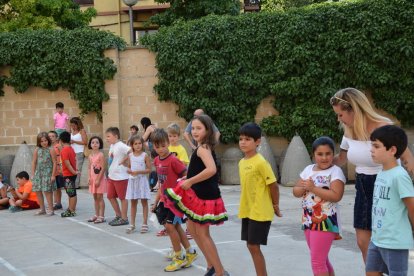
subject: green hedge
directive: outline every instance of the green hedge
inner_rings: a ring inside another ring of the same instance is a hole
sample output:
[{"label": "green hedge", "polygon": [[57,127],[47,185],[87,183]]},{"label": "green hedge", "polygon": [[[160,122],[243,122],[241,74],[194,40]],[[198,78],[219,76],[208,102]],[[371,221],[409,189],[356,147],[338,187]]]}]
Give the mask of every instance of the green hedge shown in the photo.
[{"label": "green hedge", "polygon": [[38,30],[34,31],[26,30],[14,32],[0,33],[0,67],[10,66],[10,76],[0,76],[0,95],[4,95],[3,84],[11,85],[19,93],[23,93],[31,86],[41,87],[51,91],[55,91],[60,88],[69,90],[72,98],[77,101],[82,113],[96,112],[100,120],[102,116],[102,102],[108,100],[109,96],[105,90],[105,80],[113,78],[116,71],[116,67],[111,59],[104,56],[104,51],[109,48],[124,49],[125,43],[122,39],[108,32],[94,30],[89,28],[72,30]]},{"label": "green hedge", "polygon": [[280,114],[263,120],[262,125],[268,135],[279,135],[289,139],[297,133],[308,143],[320,135],[329,135],[338,140],[341,136],[335,116],[329,104],[329,99],[339,88],[352,87],[372,91],[376,105],[394,115],[405,125],[413,125],[412,114],[414,107],[414,5],[412,1],[396,0],[368,0],[323,4],[276,13],[251,13],[238,16],[209,16],[199,20],[183,22],[167,28],[162,28],[156,35],[145,37],[144,41],[156,54],[156,64],[159,74],[159,82],[154,88],[160,100],[171,100],[179,105],[179,115],[187,119],[191,118],[193,110],[198,107],[203,108],[212,116],[222,132],[224,142],[237,141],[237,130],[243,122],[254,120],[256,109],[261,100],[270,95],[275,95],[274,105]]}]

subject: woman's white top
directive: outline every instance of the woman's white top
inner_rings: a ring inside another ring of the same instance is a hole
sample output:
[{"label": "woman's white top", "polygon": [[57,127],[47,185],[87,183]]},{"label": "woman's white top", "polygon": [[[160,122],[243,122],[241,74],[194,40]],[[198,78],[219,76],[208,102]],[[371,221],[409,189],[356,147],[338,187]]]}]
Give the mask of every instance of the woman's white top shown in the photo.
[{"label": "woman's white top", "polygon": [[340,148],[347,151],[347,157],[348,161],[356,166],[355,172],[357,173],[369,175],[374,175],[379,173],[382,169],[382,165],[374,162],[371,156],[371,141],[364,141],[354,140],[347,137],[343,136]]},{"label": "woman's white top", "polygon": [[[77,143],[72,143],[71,145],[75,153],[83,153],[84,151],[84,145],[76,144]],[[71,140],[75,141],[82,142],[82,137],[79,131],[78,133],[74,135],[71,132]]]}]

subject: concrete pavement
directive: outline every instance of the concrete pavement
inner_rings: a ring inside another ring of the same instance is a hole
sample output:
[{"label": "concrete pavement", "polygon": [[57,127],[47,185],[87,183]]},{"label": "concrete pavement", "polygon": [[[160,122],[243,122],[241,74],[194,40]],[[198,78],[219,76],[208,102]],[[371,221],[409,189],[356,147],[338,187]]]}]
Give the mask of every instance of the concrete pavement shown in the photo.
[{"label": "concrete pavement", "polygon": [[[0,211],[1,238],[0,245],[0,275],[155,275],[168,275],[162,269],[169,263],[164,257],[170,246],[168,237],[155,237],[156,230],[150,222],[150,232],[145,234],[136,233],[130,234],[125,233],[126,226],[111,227],[107,224],[92,224],[85,221],[93,214],[93,200],[87,190],[78,190],[78,216],[71,218],[61,218],[59,214],[51,217],[37,217],[33,215],[35,211],[28,211],[12,214],[7,211]],[[283,213],[283,218],[275,218],[270,231],[268,245],[262,247],[267,263],[269,275],[294,276],[312,275],[309,253],[300,226],[300,199],[294,198],[291,193],[291,188],[280,186],[281,196],[280,206]],[[244,242],[240,241],[240,221],[237,217],[240,190],[239,186],[221,186],[222,193],[230,218],[224,225],[210,228],[224,266],[233,275],[255,275],[253,263]],[[343,230],[343,240],[335,241],[330,253],[330,259],[335,269],[336,275],[364,275],[364,265],[355,241],[354,230],[352,226],[352,212],[354,193],[354,185],[347,185],[344,197],[341,203],[341,210]],[[175,275],[205,275],[205,258],[201,255],[192,267],[173,273]],[[106,216],[111,219],[114,213],[108,201],[106,199]],[[409,275],[414,275],[414,257],[411,253],[409,268]],[[142,220],[141,212],[137,216],[138,230]],[[139,204],[139,211],[143,212]],[[66,194],[64,203],[66,207]]]}]

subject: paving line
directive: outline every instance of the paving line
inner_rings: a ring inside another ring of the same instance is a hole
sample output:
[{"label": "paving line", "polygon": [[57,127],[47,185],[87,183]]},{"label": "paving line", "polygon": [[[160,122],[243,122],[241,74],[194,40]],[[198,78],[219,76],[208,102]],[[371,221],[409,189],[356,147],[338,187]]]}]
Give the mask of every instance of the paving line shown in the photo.
[{"label": "paving line", "polygon": [[4,259],[0,257],[0,265],[2,265],[4,266],[11,272],[15,275],[19,276],[23,276],[27,275],[25,274],[21,271],[8,262]]},{"label": "paving line", "polygon": [[[164,250],[165,252],[165,249],[161,249],[163,250],[153,248],[146,245],[137,241],[127,238],[117,234],[106,231],[102,229],[78,220],[73,218],[67,218],[67,219],[79,224],[90,228],[104,233],[122,240],[131,243],[142,247],[149,251],[157,253],[164,256],[165,255]],[[203,271],[205,271],[205,267],[199,265],[193,264],[191,265]]]}]

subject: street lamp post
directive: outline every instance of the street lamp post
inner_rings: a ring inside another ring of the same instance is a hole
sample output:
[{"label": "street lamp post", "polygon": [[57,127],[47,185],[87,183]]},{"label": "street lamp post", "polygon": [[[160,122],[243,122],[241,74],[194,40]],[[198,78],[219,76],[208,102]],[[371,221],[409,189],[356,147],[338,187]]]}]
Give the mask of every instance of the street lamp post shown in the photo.
[{"label": "street lamp post", "polygon": [[132,7],[136,4],[137,4],[138,0],[123,0],[124,4],[128,6],[129,8],[129,14],[130,32],[130,43],[132,47],[134,44],[134,39],[133,22],[133,11]]}]

